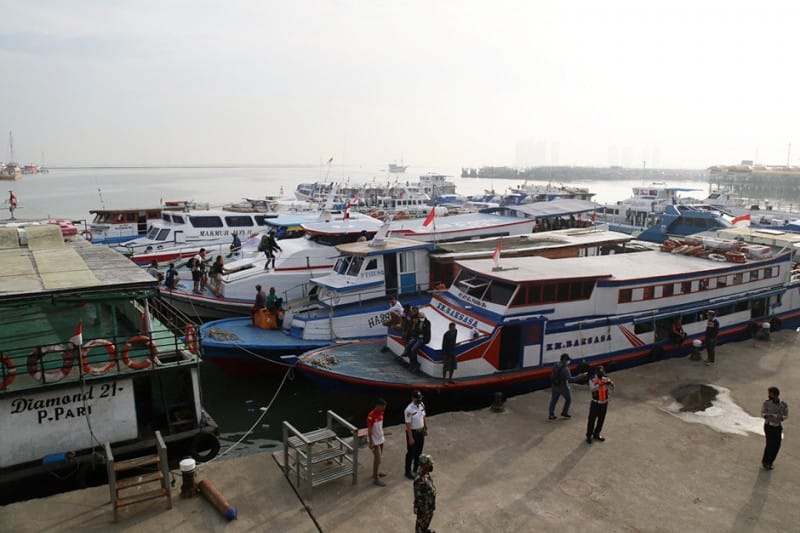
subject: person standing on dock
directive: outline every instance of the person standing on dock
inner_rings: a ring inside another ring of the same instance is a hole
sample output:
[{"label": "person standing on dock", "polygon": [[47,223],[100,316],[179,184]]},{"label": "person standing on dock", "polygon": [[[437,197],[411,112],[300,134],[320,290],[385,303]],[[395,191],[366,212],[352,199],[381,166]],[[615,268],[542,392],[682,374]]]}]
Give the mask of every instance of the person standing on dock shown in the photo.
[{"label": "person standing on dock", "polygon": [[552,383],[551,399],[549,407],[549,420],[556,420],[555,410],[559,397],[563,395],[565,402],[561,414],[562,418],[571,418],[569,411],[571,404],[571,393],[569,383],[573,383],[585,377],[586,373],[573,377],[569,368],[570,358],[568,354],[564,353],[560,357],[560,361],[558,365],[554,367],[551,377]]},{"label": "person standing on dock", "polygon": [[[443,335],[442,344],[442,356],[443,360],[442,375],[442,384],[446,385],[447,383],[454,384],[453,373],[457,366],[455,350],[457,339],[457,331],[455,322],[450,322],[448,329]],[[449,372],[449,381],[447,379],[447,375]]]},{"label": "person standing on dock", "polygon": [[373,484],[380,487],[386,486],[385,482],[379,478],[387,475],[379,470],[382,462],[383,447],[385,439],[383,429],[383,424],[386,401],[381,398],[376,400],[374,408],[370,412],[367,417],[367,431],[369,448],[373,451]]},{"label": "person standing on dock", "polygon": [[435,510],[436,496],[436,491],[434,483],[430,474],[433,470],[433,462],[431,456],[426,454],[421,456],[419,460],[419,473],[414,482],[414,512],[416,516],[415,533],[433,533],[429,528]]},{"label": "person standing on dock", "polygon": [[405,476],[410,479],[415,479],[412,470],[412,464],[414,472],[418,469],[420,456],[422,453],[426,436],[428,432],[428,428],[424,402],[422,402],[423,395],[418,389],[412,393],[412,401],[406,408],[404,412],[404,418],[406,427],[407,447],[407,452],[405,458]]},{"label": "person standing on dock", "polygon": [[707,313],[707,319],[708,317],[705,333],[705,338],[707,354],[707,358],[706,365],[712,365],[715,361],[715,349],[719,328],[719,323],[715,316],[715,311],[710,309]]},{"label": "person standing on dock", "polygon": [[785,402],[780,400],[780,390],[776,387],[770,387],[768,390],[768,399],[763,402],[761,411],[761,415],[765,421],[764,428],[766,443],[762,458],[762,466],[767,470],[772,470],[774,461],[781,447],[782,435],[782,421],[788,418],[788,406]]},{"label": "person standing on dock", "polygon": [[614,388],[614,382],[605,376],[604,367],[601,366],[596,369],[594,376],[590,377],[589,382],[589,387],[592,394],[587,424],[586,441],[589,444],[596,440],[604,443],[605,439],[601,434],[607,410],[609,394],[609,388]]}]

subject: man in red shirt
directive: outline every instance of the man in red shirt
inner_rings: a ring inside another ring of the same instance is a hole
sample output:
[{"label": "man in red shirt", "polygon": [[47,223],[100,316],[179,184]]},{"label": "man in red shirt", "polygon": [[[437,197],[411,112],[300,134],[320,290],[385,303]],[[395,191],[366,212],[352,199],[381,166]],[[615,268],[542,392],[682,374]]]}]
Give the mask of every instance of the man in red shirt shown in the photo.
[{"label": "man in red shirt", "polygon": [[386,401],[380,398],[376,400],[374,408],[367,416],[367,431],[369,447],[373,453],[373,484],[380,487],[386,486],[385,482],[379,478],[386,476],[380,470],[384,440],[383,424]]},{"label": "man in red shirt", "polygon": [[589,381],[589,388],[592,394],[587,426],[586,439],[587,444],[591,444],[593,440],[602,442],[606,440],[601,434],[607,410],[609,393],[609,389],[614,387],[613,381],[606,377],[603,365],[594,370],[594,374]]}]

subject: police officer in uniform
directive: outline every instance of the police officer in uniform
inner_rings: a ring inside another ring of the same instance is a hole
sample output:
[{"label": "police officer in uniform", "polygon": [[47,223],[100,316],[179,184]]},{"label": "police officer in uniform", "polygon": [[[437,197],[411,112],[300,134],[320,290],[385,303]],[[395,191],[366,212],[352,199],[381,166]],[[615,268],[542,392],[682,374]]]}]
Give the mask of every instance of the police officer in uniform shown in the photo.
[{"label": "police officer in uniform", "polygon": [[419,457],[419,471],[417,476],[414,481],[414,512],[416,515],[416,520],[415,533],[434,533],[429,528],[435,510],[436,492],[435,486],[430,474],[433,470],[433,462],[431,456],[426,454]]},{"label": "police officer in uniform", "polygon": [[425,438],[428,431],[425,406],[422,402],[422,396],[421,391],[417,390],[412,393],[412,401],[406,408],[404,412],[404,418],[406,427],[407,447],[407,452],[405,458],[405,476],[410,479],[414,479],[412,468],[416,471],[419,465],[419,460],[423,450]]}]

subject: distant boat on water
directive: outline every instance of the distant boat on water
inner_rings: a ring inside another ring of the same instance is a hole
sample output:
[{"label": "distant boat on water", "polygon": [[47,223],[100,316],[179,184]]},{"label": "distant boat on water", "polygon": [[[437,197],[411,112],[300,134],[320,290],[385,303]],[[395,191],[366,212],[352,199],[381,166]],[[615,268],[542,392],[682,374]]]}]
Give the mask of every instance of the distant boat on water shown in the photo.
[{"label": "distant boat on water", "polygon": [[392,173],[404,173],[408,167],[410,165],[403,165],[401,161],[401,164],[393,163],[389,163],[388,168],[389,172]]},{"label": "distant boat on water", "polygon": [[13,133],[9,132],[10,161],[4,165],[0,164],[0,179],[7,180],[19,180],[23,174],[18,163],[14,162],[15,157],[14,154]]}]

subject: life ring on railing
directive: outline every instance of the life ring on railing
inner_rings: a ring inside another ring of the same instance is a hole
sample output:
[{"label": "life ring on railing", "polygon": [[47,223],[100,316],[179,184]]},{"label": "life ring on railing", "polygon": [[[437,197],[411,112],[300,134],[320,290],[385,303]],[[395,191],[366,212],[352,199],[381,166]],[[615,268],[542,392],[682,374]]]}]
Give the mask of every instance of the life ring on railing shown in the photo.
[{"label": "life ring on railing", "polygon": [[[47,383],[52,383],[60,381],[70,373],[74,362],[74,355],[72,349],[67,349],[65,345],[61,344],[55,344],[35,348],[33,352],[28,358],[27,365],[29,374],[37,381]],[[45,354],[50,353],[59,353],[60,351],[63,363],[60,368],[52,370],[44,370],[44,363],[40,365]]]},{"label": "life ring on railing", "polygon": [[187,325],[184,332],[185,338],[185,344],[188,350],[195,355],[199,354],[199,344],[197,338],[196,331],[195,327],[191,325]]},{"label": "life ring on railing", "polygon": [[[121,354],[123,362],[130,368],[134,370],[141,370],[149,367],[157,355],[157,350],[155,346],[151,341],[149,337],[142,335],[129,338],[127,343],[122,348]],[[136,343],[141,343],[149,348],[150,354],[148,358],[141,361],[135,362],[130,359],[129,352],[131,346]]]},{"label": "life ring on railing", "polygon": [[720,262],[724,262],[727,260],[725,256],[725,255],[718,253],[711,253],[707,256],[709,260]]},{"label": "life ring on railing", "polygon": [[[103,339],[95,339],[89,341],[83,345],[81,352],[81,362],[84,374],[99,375],[105,374],[114,368],[116,361],[116,350],[114,344],[107,340]],[[109,362],[102,366],[92,366],[88,361],[89,349],[97,346],[104,347],[108,355]]]},{"label": "life ring on railing", "polygon": [[2,374],[6,377],[0,377],[0,390],[3,390],[8,387],[14,382],[16,375],[16,369],[15,365],[11,359],[5,354],[0,353],[0,365],[5,368]]},{"label": "life ring on railing", "polygon": [[89,242],[93,242],[93,235],[92,231],[87,229],[81,232],[81,236],[86,240]]}]

